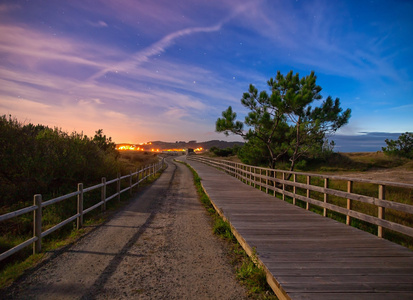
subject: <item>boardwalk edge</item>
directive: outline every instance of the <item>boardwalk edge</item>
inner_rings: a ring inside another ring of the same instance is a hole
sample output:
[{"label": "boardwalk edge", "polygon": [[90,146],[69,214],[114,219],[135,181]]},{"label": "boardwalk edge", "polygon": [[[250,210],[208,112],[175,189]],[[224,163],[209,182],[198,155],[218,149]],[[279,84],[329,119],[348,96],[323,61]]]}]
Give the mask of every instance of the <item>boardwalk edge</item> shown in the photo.
[{"label": "boardwalk edge", "polygon": [[225,216],[224,211],[217,206],[212,199],[205,188],[202,183],[202,178],[201,180],[201,186],[205,193],[209,198],[214,208],[223,220],[229,223],[231,230],[234,235],[239,243],[250,258],[257,262],[263,269],[266,275],[267,282],[276,295],[280,300],[292,300],[289,296],[265,265],[260,259],[259,255],[255,255],[254,249],[252,248],[238,232],[234,226],[232,225],[230,220]]}]

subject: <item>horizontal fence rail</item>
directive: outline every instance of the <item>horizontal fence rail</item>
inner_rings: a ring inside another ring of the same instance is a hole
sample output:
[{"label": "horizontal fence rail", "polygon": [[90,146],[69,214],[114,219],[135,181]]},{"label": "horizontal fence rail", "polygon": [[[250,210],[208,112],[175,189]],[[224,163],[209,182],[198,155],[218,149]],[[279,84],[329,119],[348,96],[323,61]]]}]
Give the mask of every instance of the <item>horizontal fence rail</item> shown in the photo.
[{"label": "horizontal fence rail", "polygon": [[[413,191],[413,184],[350,178],[342,176],[316,174],[272,169],[252,166],[240,163],[197,156],[188,156],[188,159],[198,161],[220,169],[233,176],[245,183],[268,193],[272,192],[275,197],[279,194],[284,201],[288,196],[295,206],[298,199],[305,205],[305,209],[310,210],[311,205],[319,208],[324,216],[328,216],[329,211],[344,215],[346,225],[351,225],[352,220],[356,219],[377,226],[377,237],[383,237],[383,228],[408,236],[413,237]],[[403,201],[386,201],[386,189],[395,188],[405,189],[409,199],[400,199],[410,203],[400,203]],[[355,193],[353,186],[357,183],[373,185],[376,191],[376,196],[369,196]],[[356,204],[369,205],[370,210],[373,209],[374,213],[369,214],[355,209]],[[403,215],[401,222],[394,217],[390,220],[386,219],[387,211],[393,214],[397,212]],[[345,186],[345,190],[340,190],[331,186],[339,181]],[[297,180],[299,176],[305,179],[304,183]],[[317,181],[318,185],[311,183]],[[318,198],[312,194],[318,194]],[[345,205],[338,205],[339,202]]]},{"label": "horizontal fence rail", "polygon": [[[33,237],[6,251],[0,254],[0,261],[33,244],[33,254],[41,252],[41,242],[43,238],[62,227],[76,220],[78,230],[83,226],[83,216],[87,213],[99,207],[104,211],[108,202],[116,197],[120,200],[120,195],[129,190],[131,194],[133,188],[156,173],[164,167],[164,158],[157,163],[146,166],[143,168],[124,176],[118,174],[118,178],[108,181],[103,177],[101,183],[87,188],[83,188],[83,183],[79,183],[77,191],[42,202],[42,195],[38,194],[34,195],[34,205],[1,215],[0,216],[0,222],[14,218],[27,213],[33,212]],[[63,201],[73,197],[77,197],[77,213],[63,221],[42,232],[42,209],[47,206]],[[101,201],[86,209],[83,208],[83,200],[84,194],[97,189],[101,189]],[[107,196],[106,194],[107,186],[116,183],[116,191],[113,195]],[[121,190],[121,180],[129,180],[127,187]],[[133,179],[135,177],[135,183]]]}]

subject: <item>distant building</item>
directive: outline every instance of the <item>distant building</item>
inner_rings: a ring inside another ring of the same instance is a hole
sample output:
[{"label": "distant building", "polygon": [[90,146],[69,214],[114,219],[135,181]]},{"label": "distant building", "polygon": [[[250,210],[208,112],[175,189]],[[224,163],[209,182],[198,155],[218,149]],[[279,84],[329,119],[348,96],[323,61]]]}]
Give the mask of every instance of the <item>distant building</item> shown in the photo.
[{"label": "distant building", "polygon": [[194,149],[192,148],[188,148],[186,151],[186,155],[191,155],[195,154]]}]

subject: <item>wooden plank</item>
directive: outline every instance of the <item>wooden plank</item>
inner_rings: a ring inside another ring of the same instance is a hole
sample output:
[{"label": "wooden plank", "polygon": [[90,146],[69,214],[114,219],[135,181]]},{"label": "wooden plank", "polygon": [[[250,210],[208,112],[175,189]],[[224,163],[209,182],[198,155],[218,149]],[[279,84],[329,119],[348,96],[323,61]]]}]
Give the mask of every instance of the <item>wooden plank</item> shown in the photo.
[{"label": "wooden plank", "polygon": [[[305,284],[310,284],[317,281],[321,285],[325,285],[341,283],[350,284],[366,283],[372,286],[387,284],[387,285],[392,286],[400,284],[413,284],[413,277],[402,275],[397,275],[397,274],[385,276],[379,275],[368,276],[364,275],[348,275],[344,276],[340,274],[334,274],[336,275],[321,276],[317,275],[313,276],[287,276],[285,275],[277,277],[280,283],[286,282],[290,283]],[[389,282],[394,282],[394,284],[390,284]]]},{"label": "wooden plank", "polygon": [[325,284],[318,282],[313,282],[307,283],[302,282],[298,284],[294,283],[287,283],[289,282],[282,283],[283,287],[290,292],[332,292],[337,293],[360,292],[369,292],[373,293],[378,292],[410,292],[412,288],[412,284],[408,283],[384,283],[378,284],[362,282],[351,283],[339,282]]},{"label": "wooden plank", "polygon": [[362,275],[369,276],[377,275],[384,276],[398,275],[408,277],[412,274],[413,270],[412,268],[387,268],[385,274],[387,275],[382,275],[384,270],[380,267],[362,268],[363,267],[341,268],[335,268],[331,267],[321,268],[300,268],[296,269],[292,268],[285,268],[274,266],[272,266],[272,270],[277,273],[273,274],[278,277],[286,275],[287,276],[294,276],[298,277],[305,276],[327,276],[331,275],[352,276],[358,276]]},{"label": "wooden plank", "polygon": [[319,293],[312,293],[309,292],[305,293],[289,293],[290,298],[299,300],[303,299],[332,300],[330,299],[339,300],[359,299],[370,300],[387,300],[391,299],[404,300],[411,300],[411,293],[397,293],[391,292],[393,293],[384,292],[378,293],[380,292],[368,293],[356,293],[352,292],[340,293],[329,292]]}]

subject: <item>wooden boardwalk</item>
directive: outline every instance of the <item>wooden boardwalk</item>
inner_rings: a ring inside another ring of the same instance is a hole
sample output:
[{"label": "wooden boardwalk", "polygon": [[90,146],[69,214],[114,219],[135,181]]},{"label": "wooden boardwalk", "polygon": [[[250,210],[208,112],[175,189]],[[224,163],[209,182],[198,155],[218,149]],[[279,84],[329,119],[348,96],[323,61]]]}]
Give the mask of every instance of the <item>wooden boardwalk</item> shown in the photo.
[{"label": "wooden boardwalk", "polygon": [[267,278],[272,288],[280,299],[413,299],[413,251],[370,234],[290,204],[260,191],[214,168],[199,162],[188,160],[186,162],[194,168],[201,178],[203,187],[216,208],[230,223],[239,241],[250,254],[255,247],[259,259],[267,273]]}]

